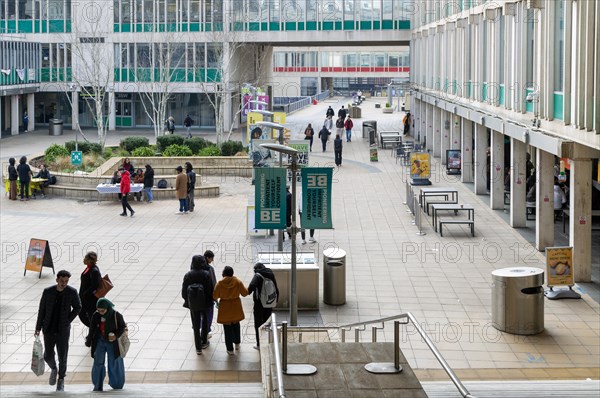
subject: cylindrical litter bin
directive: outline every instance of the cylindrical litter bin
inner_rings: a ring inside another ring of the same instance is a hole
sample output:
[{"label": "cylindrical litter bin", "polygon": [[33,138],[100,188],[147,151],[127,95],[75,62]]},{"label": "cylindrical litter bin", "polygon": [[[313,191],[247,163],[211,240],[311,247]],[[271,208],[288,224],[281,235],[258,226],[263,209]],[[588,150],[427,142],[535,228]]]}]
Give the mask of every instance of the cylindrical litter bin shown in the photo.
[{"label": "cylindrical litter bin", "polygon": [[364,121],[362,124],[362,138],[368,138],[369,136],[369,130],[372,129],[376,132],[377,130],[377,121],[373,120],[368,120],[370,121]]},{"label": "cylindrical litter bin", "polygon": [[62,135],[63,135],[63,121],[60,119],[50,119],[49,122],[49,135],[57,136]]},{"label": "cylindrical litter bin", "polygon": [[323,266],[324,270],[323,287],[323,302],[330,305],[340,305],[345,304],[346,300],[346,253],[344,250],[337,248],[330,248],[323,251]]},{"label": "cylindrical litter bin", "polygon": [[492,324],[497,329],[509,333],[523,335],[537,334],[544,330],[544,296],[543,291],[544,273],[542,269],[530,267],[511,267],[496,270],[492,272]]}]

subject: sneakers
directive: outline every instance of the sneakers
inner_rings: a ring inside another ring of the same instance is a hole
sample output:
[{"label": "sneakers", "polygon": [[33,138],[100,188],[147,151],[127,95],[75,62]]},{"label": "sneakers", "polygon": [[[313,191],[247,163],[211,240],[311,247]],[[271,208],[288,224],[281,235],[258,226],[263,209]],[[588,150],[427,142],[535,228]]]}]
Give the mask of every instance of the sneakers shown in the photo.
[{"label": "sneakers", "polygon": [[206,343],[202,344],[202,349],[205,349],[209,347],[210,346],[210,342],[207,341]]},{"label": "sneakers", "polygon": [[51,371],[49,379],[49,385],[53,386],[54,385],[56,384],[57,380],[57,369],[51,369]]},{"label": "sneakers", "polygon": [[254,344],[253,349],[258,350],[260,350],[260,346],[256,345],[255,346]]},{"label": "sneakers", "polygon": [[60,378],[62,379],[58,379],[57,384],[56,392],[57,391],[64,391],[64,378]]},{"label": "sneakers", "polygon": [[130,217],[133,217],[135,213],[136,212],[132,210],[131,213]]},{"label": "sneakers", "polygon": [[317,241],[313,238],[315,237],[310,237],[309,242],[312,243],[316,243]]},{"label": "sneakers", "polygon": [[185,210],[183,214],[187,214],[190,213],[186,210],[186,212]]},{"label": "sneakers", "polygon": [[234,355],[234,351],[231,351],[227,350],[227,354],[231,356],[232,355]]},{"label": "sneakers", "polygon": [[181,211],[179,211],[174,214],[179,214],[180,215],[184,213]]},{"label": "sneakers", "polygon": [[211,339],[212,337],[212,333],[209,332],[207,336],[208,339]]},{"label": "sneakers", "polygon": [[307,243],[307,241],[306,240],[302,240],[302,245],[308,244]]},{"label": "sneakers", "polygon": [[198,355],[202,355],[202,350],[196,350],[196,354]]},{"label": "sneakers", "polygon": [[120,213],[120,216],[122,216],[126,217],[128,215],[125,213]]},{"label": "sneakers", "polygon": [[235,345],[235,350],[239,350],[240,348],[240,344],[238,343],[236,344]]}]

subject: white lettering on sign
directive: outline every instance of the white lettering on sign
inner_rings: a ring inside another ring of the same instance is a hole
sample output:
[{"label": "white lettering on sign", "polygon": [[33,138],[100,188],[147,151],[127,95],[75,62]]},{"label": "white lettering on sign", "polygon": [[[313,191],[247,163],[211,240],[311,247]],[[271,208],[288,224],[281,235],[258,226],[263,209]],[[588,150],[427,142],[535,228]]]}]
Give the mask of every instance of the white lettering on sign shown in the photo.
[{"label": "white lettering on sign", "polygon": [[310,174],[312,175],[308,175],[307,183],[307,187],[310,188],[326,188],[327,186],[327,175],[323,174]]},{"label": "white lettering on sign", "polygon": [[260,216],[261,222],[266,223],[278,223],[281,221],[280,214],[280,210],[278,209],[264,209],[260,211]]}]

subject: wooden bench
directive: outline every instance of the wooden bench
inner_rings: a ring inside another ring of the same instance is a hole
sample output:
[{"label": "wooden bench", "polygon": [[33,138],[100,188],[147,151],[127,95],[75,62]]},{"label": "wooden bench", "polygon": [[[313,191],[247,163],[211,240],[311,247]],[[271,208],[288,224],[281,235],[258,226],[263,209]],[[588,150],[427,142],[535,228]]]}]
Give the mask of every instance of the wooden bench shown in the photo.
[{"label": "wooden bench", "polygon": [[472,236],[474,237],[474,220],[465,219],[447,218],[441,218],[443,219],[439,219],[439,228],[440,236],[444,237],[443,236],[443,231],[442,226],[445,224],[460,224],[469,225],[470,227]]}]

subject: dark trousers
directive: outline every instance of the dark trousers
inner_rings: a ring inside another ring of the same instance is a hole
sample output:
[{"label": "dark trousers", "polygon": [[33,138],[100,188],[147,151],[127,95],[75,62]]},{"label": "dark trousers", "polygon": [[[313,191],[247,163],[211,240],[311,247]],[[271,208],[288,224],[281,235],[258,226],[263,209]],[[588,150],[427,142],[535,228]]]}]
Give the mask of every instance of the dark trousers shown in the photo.
[{"label": "dark trousers", "polygon": [[27,198],[29,198],[29,189],[30,181],[28,180],[22,181],[21,179],[20,184],[20,198],[23,199],[25,194],[26,199]]},{"label": "dark trousers", "polygon": [[323,152],[325,152],[326,151],[327,139],[323,140],[322,138],[321,142],[322,140]]},{"label": "dark trousers", "polygon": [[335,164],[338,166],[342,164],[342,152],[340,151],[335,151]]},{"label": "dark trousers", "polygon": [[128,209],[131,213],[133,213],[133,209],[131,207],[128,202],[128,197],[127,199],[128,194],[122,194],[121,200],[122,202],[123,213],[126,214],[126,210]]},{"label": "dark trousers", "polygon": [[62,379],[66,375],[68,351],[69,347],[70,327],[69,329],[61,332],[44,334],[44,360],[52,370],[57,368],[55,354],[55,346],[58,356],[58,360],[59,364],[58,369],[58,378]]},{"label": "dark trousers", "polygon": [[10,197],[9,195],[10,200],[16,200],[17,196],[17,181],[15,180],[11,180],[10,183],[10,187],[9,192],[10,190]]},{"label": "dark trousers", "polygon": [[309,151],[312,151],[313,138],[312,135],[309,139]]},{"label": "dark trousers", "polygon": [[194,311],[190,310],[194,335],[194,339],[196,350],[202,350],[202,344],[206,344],[208,340],[207,336],[209,331],[208,309],[204,310]]},{"label": "dark trousers", "polygon": [[227,351],[233,351],[233,344],[238,344],[241,342],[241,338],[240,323],[226,324],[223,325],[225,338],[225,342]]},{"label": "dark trousers", "polygon": [[254,314],[254,325],[256,337],[257,346],[260,346],[260,338],[259,329],[264,323],[268,321],[272,314],[272,308],[263,308],[254,303],[253,316]]}]

